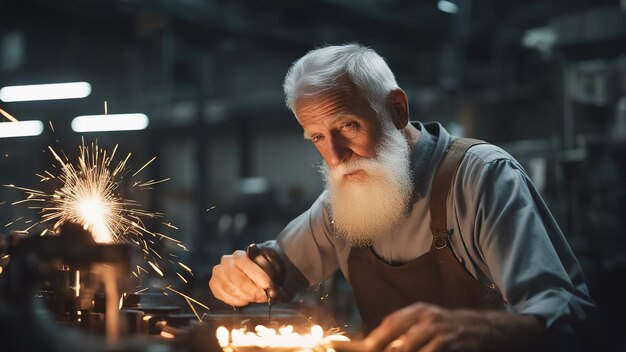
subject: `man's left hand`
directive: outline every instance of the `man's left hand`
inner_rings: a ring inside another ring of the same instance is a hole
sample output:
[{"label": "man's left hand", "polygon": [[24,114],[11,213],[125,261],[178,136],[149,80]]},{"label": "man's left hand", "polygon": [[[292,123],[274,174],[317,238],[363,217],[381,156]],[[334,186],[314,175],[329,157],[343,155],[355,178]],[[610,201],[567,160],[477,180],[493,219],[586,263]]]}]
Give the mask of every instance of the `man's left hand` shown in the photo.
[{"label": "man's left hand", "polygon": [[496,311],[451,310],[424,303],[416,303],[399,310],[387,316],[378,327],[371,332],[364,341],[370,351],[474,351],[501,350],[515,350],[536,347],[541,338],[543,331],[542,323],[534,316],[525,316]]}]

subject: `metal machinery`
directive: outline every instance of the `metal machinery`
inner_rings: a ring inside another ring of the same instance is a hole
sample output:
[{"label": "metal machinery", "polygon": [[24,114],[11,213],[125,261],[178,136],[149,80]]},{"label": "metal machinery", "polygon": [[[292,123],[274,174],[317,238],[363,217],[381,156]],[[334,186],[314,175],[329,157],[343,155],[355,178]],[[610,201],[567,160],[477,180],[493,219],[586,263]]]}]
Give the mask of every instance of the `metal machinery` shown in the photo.
[{"label": "metal machinery", "polygon": [[[4,236],[0,242],[2,252],[6,253],[0,277],[0,345],[3,351],[219,351],[212,322],[192,323],[189,315],[179,314],[181,307],[165,305],[164,295],[152,294],[135,294],[126,296],[122,306],[120,294],[132,288],[129,276],[131,264],[139,257],[129,244],[97,244],[90,233],[77,224],[67,223],[60,227],[56,235],[46,236],[25,236],[14,234]],[[175,339],[165,339],[161,334],[177,334]]]}]

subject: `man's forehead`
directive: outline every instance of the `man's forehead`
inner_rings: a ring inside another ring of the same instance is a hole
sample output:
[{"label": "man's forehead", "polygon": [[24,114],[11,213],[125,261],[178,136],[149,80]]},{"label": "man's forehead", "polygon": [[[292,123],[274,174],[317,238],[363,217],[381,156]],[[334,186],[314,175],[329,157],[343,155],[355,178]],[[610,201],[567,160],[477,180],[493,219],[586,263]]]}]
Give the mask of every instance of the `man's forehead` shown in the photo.
[{"label": "man's forehead", "polygon": [[307,114],[317,114],[326,109],[333,110],[337,110],[336,113],[343,114],[350,111],[362,109],[366,103],[369,107],[369,102],[358,88],[353,85],[343,85],[335,88],[324,91],[318,94],[309,96],[305,95],[296,99],[295,105],[295,109],[298,115]]}]

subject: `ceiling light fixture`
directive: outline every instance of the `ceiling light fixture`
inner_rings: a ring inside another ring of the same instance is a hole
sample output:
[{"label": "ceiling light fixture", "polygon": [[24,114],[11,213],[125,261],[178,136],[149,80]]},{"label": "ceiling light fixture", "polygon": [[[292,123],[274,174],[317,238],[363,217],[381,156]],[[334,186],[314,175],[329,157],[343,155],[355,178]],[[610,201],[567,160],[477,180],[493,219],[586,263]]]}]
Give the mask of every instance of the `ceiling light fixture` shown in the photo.
[{"label": "ceiling light fixture", "polygon": [[74,132],[89,132],[112,131],[137,130],[143,130],[148,126],[149,122],[148,118],[145,114],[137,113],[131,113],[127,114],[90,115],[88,115],[75,117],[70,124]]},{"label": "ceiling light fixture", "polygon": [[32,120],[28,121],[6,122],[0,122],[0,138],[20,137],[29,136],[35,136],[40,135],[43,131],[44,126],[42,121],[36,120]]},{"label": "ceiling light fixture", "polygon": [[72,82],[70,83],[40,84],[36,85],[7,86],[0,89],[0,99],[4,102],[34,101],[45,100],[70,99],[81,98],[89,96],[91,92],[91,85],[86,82]]}]

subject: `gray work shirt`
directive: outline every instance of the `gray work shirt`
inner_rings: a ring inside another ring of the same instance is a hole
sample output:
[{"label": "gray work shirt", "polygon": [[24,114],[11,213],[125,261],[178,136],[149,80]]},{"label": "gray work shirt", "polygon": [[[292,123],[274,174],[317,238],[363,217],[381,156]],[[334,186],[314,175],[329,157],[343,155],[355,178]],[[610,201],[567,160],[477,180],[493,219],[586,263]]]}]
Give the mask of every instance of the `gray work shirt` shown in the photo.
[{"label": "gray work shirt", "polygon": [[[593,305],[579,264],[559,227],[521,165],[505,151],[493,145],[483,144],[470,149],[459,166],[447,203],[447,225],[452,231],[451,244],[456,257],[476,279],[488,285],[495,284],[501,291],[506,302],[511,310],[520,314],[530,314],[542,317],[549,328],[559,321],[560,330],[571,332],[573,324],[584,320]],[[430,196],[432,179],[445,150],[453,138],[439,123],[416,124],[421,133],[411,156],[411,161],[415,192],[414,202],[408,218],[398,231],[375,242],[372,247],[379,256],[390,263],[404,263],[429,252],[433,238],[430,229]],[[351,249],[342,238],[333,233],[327,202],[327,193],[323,192],[308,210],[289,223],[277,238],[280,249],[297,270],[308,280],[308,285],[314,285],[327,279],[339,268],[349,280],[348,257]],[[304,280],[297,281],[296,277],[302,277],[292,266],[284,285],[292,290],[302,288]]]}]

